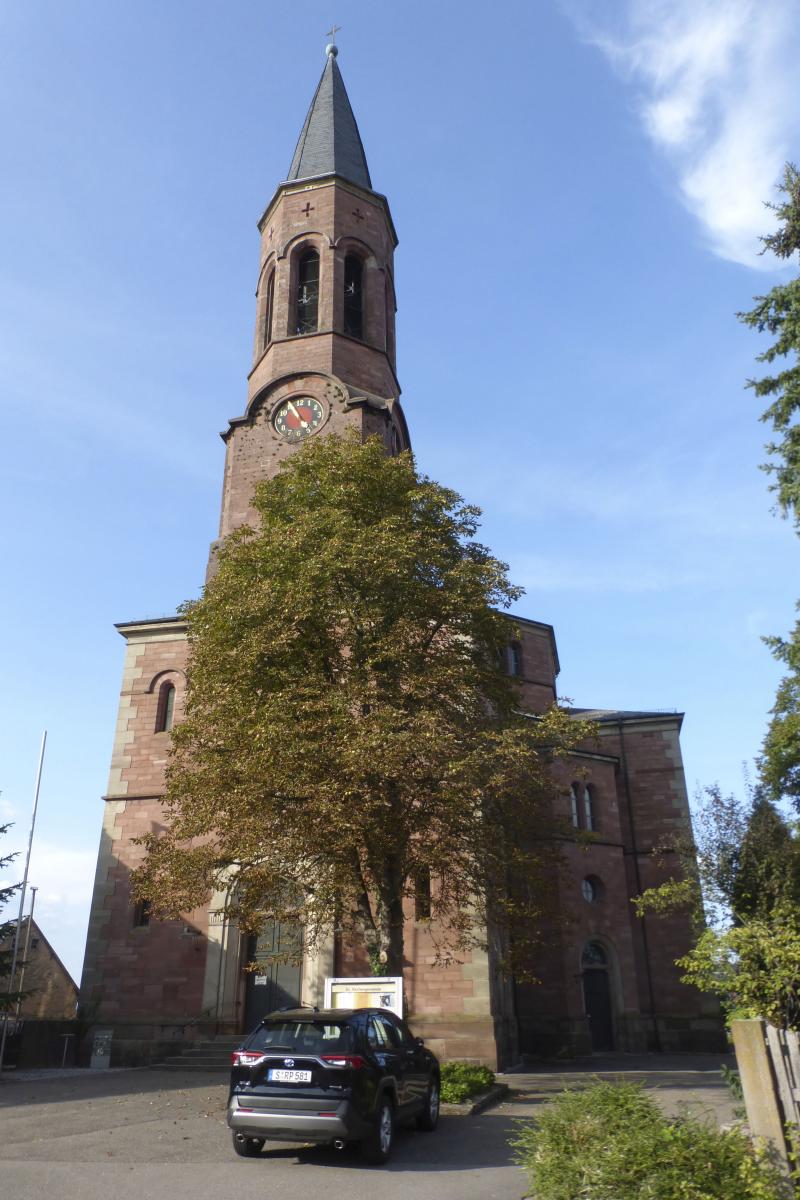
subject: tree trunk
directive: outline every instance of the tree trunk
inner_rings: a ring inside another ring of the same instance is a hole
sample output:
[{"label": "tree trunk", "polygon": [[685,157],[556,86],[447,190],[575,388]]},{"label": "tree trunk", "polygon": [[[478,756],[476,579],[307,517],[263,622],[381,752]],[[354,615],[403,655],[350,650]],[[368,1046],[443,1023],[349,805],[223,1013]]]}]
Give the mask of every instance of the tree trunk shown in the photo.
[{"label": "tree trunk", "polygon": [[404,918],[401,894],[392,898],[385,908],[386,918],[382,934],[387,960],[384,970],[386,975],[402,977],[404,961]]}]

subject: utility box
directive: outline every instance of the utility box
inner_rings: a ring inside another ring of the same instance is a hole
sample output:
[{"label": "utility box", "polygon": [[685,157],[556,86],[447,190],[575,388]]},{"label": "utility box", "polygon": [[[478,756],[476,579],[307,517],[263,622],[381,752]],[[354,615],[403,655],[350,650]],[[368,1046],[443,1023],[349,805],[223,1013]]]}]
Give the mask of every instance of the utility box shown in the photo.
[{"label": "utility box", "polygon": [[90,1065],[90,1069],[108,1069],[110,1064],[113,1030],[107,1029],[99,1029],[94,1032]]}]

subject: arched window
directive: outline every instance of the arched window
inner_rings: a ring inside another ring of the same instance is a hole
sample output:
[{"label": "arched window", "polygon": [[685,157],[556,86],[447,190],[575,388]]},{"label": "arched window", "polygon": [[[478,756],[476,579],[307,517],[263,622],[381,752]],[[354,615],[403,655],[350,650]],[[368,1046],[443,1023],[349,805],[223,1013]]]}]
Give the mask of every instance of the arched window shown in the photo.
[{"label": "arched window", "polygon": [[161,686],[159,691],[156,718],[155,732],[165,732],[172,729],[175,697],[175,687],[170,681],[165,681]]},{"label": "arched window", "polygon": [[275,278],[275,273],[273,269],[269,276],[266,289],[266,294],[264,318],[264,347],[268,346],[272,340]]},{"label": "arched window", "polygon": [[349,255],[345,257],[344,268],[344,333],[362,340],[364,323],[363,316],[363,265],[360,259],[354,255]]},{"label": "arched window", "polygon": [[515,641],[510,643],[507,648],[507,664],[508,674],[512,676],[520,676],[522,673],[522,661],[521,648],[519,643]]},{"label": "arched window", "polygon": [[295,333],[302,334],[317,332],[318,327],[319,283],[320,259],[316,250],[308,250],[299,259],[297,276]]},{"label": "arched window", "polygon": [[579,800],[578,802],[579,786],[577,783],[573,783],[570,788],[570,812],[572,824],[575,828],[579,828]]},{"label": "arched window", "polygon": [[593,791],[590,785],[586,785],[584,789],[584,826],[587,831],[593,831],[595,827],[594,802]]},{"label": "arched window", "polygon": [[608,958],[605,950],[598,942],[589,942],[585,947],[582,954],[581,965],[583,969],[600,968],[607,968],[608,964]]},{"label": "arched window", "polygon": [[588,832],[595,831],[597,827],[594,800],[594,788],[590,785],[583,785],[577,782],[573,782],[570,787],[570,808],[571,822],[575,828],[582,828]]}]

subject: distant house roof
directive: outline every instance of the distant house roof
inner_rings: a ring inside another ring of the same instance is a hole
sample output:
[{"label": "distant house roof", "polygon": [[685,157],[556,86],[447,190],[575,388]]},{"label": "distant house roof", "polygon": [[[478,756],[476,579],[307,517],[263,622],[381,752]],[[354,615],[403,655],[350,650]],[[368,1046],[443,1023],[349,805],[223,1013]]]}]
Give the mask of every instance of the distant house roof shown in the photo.
[{"label": "distant house roof", "polygon": [[[74,1016],[78,995],[78,988],[67,969],[37,922],[26,915],[23,919],[20,934],[18,972],[15,977],[16,987],[20,982],[21,965],[24,958],[24,972],[22,976],[22,989],[25,994],[21,1004],[21,1017],[26,1018],[51,1019],[68,1019]],[[13,942],[13,930],[1,945],[5,949],[9,949]],[[30,938],[27,930],[30,923]],[[28,952],[25,958],[26,943]]]}]

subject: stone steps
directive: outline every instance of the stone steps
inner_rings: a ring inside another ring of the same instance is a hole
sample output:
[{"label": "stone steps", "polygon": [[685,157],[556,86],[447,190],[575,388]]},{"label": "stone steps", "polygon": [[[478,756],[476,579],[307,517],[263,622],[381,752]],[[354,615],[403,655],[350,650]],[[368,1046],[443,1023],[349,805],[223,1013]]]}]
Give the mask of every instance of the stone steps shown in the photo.
[{"label": "stone steps", "polygon": [[228,1073],[231,1068],[231,1053],[242,1044],[246,1035],[226,1036],[206,1041],[199,1041],[188,1047],[181,1054],[168,1056],[160,1063],[155,1065],[160,1069]]}]

